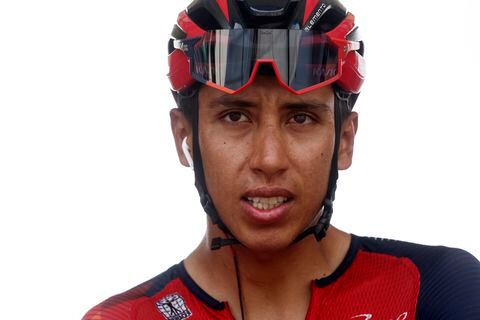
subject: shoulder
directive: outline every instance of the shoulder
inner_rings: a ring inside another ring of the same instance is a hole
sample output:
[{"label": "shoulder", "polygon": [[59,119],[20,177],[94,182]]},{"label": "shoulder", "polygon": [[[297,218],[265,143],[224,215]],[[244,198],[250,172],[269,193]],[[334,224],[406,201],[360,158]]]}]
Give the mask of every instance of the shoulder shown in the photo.
[{"label": "shoulder", "polygon": [[171,268],[155,277],[135,287],[120,294],[113,296],[92,308],[85,314],[82,320],[129,320],[137,318],[138,307],[151,298],[154,295],[161,291],[167,286],[168,286],[178,278],[178,273],[179,265],[174,265]]},{"label": "shoulder", "polygon": [[464,250],[451,248],[444,248],[441,255],[431,262],[425,272],[422,282],[423,289],[421,292],[419,311],[422,312],[423,318],[448,319],[480,319],[480,263],[474,256]]},{"label": "shoulder", "polygon": [[420,289],[417,308],[417,318],[422,319],[467,319],[480,318],[480,271],[480,262],[471,254],[461,249],[438,246],[430,246],[400,241],[385,239],[360,237],[360,249],[369,252],[385,254],[400,258],[408,258],[418,270],[420,277]]},{"label": "shoulder", "polygon": [[402,241],[388,239],[365,237],[359,237],[359,246],[360,250],[387,255],[400,258],[407,258],[412,261],[422,275],[436,276],[436,273],[449,273],[451,278],[455,274],[461,274],[467,271],[473,275],[480,272],[480,262],[472,255],[466,251],[461,249],[442,246],[431,246]]}]

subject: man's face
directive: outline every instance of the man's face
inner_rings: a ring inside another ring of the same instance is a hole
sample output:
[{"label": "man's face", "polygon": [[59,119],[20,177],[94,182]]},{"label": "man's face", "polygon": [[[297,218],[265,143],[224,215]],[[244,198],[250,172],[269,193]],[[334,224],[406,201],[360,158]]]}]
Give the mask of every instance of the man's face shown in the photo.
[{"label": "man's face", "polygon": [[247,247],[261,251],[271,251],[288,246],[299,233],[310,224],[319,210],[327,188],[330,167],[334,146],[334,94],[331,87],[325,87],[303,95],[295,95],[281,87],[273,76],[257,76],[256,81],[245,90],[235,95],[229,95],[209,87],[204,87],[200,90],[199,103],[199,140],[202,156],[207,187],[221,218],[235,236]]}]

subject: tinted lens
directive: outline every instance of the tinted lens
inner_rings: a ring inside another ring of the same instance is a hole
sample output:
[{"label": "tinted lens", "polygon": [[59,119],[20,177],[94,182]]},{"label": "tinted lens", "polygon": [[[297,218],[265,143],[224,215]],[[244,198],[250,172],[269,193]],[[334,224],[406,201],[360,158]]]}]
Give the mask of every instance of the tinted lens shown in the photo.
[{"label": "tinted lens", "polygon": [[289,70],[288,85],[295,90],[300,90],[329,80],[338,75],[338,48],[330,41],[326,35],[322,34],[316,34],[312,32],[291,32],[289,39],[290,44],[289,57]]},{"label": "tinted lens", "polygon": [[313,32],[308,32],[300,30],[264,29],[250,29],[246,30],[219,30],[208,32],[199,40],[189,47],[188,54],[190,58],[190,66],[192,77],[203,83],[210,82],[235,91],[246,84],[250,78],[255,63],[258,59],[273,60],[283,82],[295,90],[300,90],[330,80],[338,74],[338,48],[330,41],[326,35]]},{"label": "tinted lens", "polygon": [[234,90],[238,89],[245,84],[249,80],[253,66],[255,49],[253,45],[254,43],[254,30],[219,30],[206,33],[200,41],[196,43],[193,49],[193,59],[190,59],[190,65],[192,76],[199,81],[204,82],[210,81],[220,86]]}]

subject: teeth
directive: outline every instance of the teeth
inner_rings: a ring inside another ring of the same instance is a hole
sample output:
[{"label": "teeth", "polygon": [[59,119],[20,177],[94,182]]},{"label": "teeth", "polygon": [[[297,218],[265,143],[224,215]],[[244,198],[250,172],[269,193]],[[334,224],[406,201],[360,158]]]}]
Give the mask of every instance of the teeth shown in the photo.
[{"label": "teeth", "polygon": [[279,206],[287,201],[287,197],[267,197],[269,198],[261,197],[247,197],[248,200],[252,205],[254,207],[261,210],[269,210]]}]

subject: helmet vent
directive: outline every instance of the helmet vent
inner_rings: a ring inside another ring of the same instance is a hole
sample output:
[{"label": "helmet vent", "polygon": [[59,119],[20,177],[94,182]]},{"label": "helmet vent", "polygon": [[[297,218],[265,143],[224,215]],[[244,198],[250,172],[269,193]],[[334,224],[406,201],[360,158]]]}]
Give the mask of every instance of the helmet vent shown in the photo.
[{"label": "helmet vent", "polygon": [[188,6],[187,11],[188,15],[198,26],[204,30],[228,29],[230,26],[225,16],[222,12],[216,1],[208,0],[195,0]]},{"label": "helmet vent", "polygon": [[250,8],[250,9],[254,15],[259,16],[280,16],[284,14],[284,8],[279,9],[275,10],[263,10],[251,7]]},{"label": "helmet vent", "polygon": [[239,2],[245,2],[246,6],[250,9],[250,13],[257,16],[278,16],[283,15],[287,7],[290,2],[289,0],[279,0],[275,1],[269,0],[239,0]]},{"label": "helmet vent", "polygon": [[240,21],[240,22],[244,28],[253,28],[257,29],[259,28],[282,29],[290,28],[297,19],[298,12],[297,12],[299,1],[297,0],[236,0]]}]

